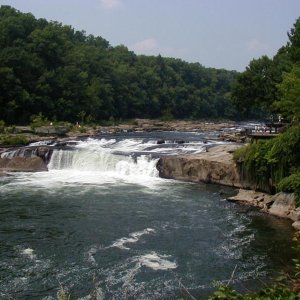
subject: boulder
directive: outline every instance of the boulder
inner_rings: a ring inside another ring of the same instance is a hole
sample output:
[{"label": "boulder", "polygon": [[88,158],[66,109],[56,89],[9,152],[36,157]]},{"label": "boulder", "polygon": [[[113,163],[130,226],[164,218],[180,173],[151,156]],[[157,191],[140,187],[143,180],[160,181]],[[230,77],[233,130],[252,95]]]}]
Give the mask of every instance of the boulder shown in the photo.
[{"label": "boulder", "polygon": [[16,126],[13,131],[15,133],[19,134],[30,133],[34,133],[33,129],[31,127],[27,126]]},{"label": "boulder", "polygon": [[69,132],[69,129],[63,126],[43,126],[35,128],[35,133],[40,134],[49,135],[49,134],[61,136],[67,135],[65,134]]},{"label": "boulder", "polygon": [[53,149],[49,147],[45,146],[39,146],[36,151],[36,155],[41,158],[42,158],[45,163],[48,164],[50,160],[51,156],[53,152]]},{"label": "boulder", "polygon": [[296,209],[291,211],[289,214],[289,218],[294,221],[300,221],[300,209],[299,207],[297,208]]},{"label": "boulder", "polygon": [[254,206],[267,210],[268,208],[273,202],[271,195],[265,193],[257,192],[253,190],[250,190],[240,189],[237,195],[232,197],[230,197],[226,200],[233,201],[235,201]]},{"label": "boulder", "polygon": [[6,158],[0,158],[0,171],[3,172],[35,172],[48,171],[47,165],[46,164],[41,157],[13,157],[12,159]]},{"label": "boulder", "polygon": [[300,221],[295,221],[292,225],[294,229],[299,231],[300,229]]},{"label": "boulder", "polygon": [[296,209],[295,197],[294,194],[281,192],[276,194],[272,197],[272,198],[274,202],[271,206],[269,210],[269,213],[277,216],[286,218],[290,218],[290,214]]},{"label": "boulder", "polygon": [[165,140],[158,140],[157,142],[158,146],[160,144],[165,144]]}]

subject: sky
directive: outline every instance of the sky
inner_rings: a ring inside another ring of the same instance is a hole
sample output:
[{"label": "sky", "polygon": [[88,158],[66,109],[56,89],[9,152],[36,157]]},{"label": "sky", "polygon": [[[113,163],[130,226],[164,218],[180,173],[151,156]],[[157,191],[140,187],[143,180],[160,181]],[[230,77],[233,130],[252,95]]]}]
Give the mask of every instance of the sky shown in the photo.
[{"label": "sky", "polygon": [[252,59],[267,55],[272,58],[280,47],[286,44],[288,40],[287,32],[289,32],[296,20],[300,15],[300,0],[0,0],[0,5],[9,5],[23,12],[30,12],[36,17],[60,22],[66,25],[70,25],[77,30],[83,30],[87,33],[102,37],[109,41],[112,46],[123,44],[136,53],[148,55],[159,55],[180,58],[189,62],[197,62],[207,67],[221,68],[233,70],[243,71]]}]

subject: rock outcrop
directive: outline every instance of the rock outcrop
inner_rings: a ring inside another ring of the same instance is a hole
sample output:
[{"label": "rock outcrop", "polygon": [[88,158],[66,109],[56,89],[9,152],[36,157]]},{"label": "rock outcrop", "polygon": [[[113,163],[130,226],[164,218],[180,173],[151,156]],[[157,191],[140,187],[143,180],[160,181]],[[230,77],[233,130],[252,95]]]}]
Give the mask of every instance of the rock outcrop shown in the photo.
[{"label": "rock outcrop", "polygon": [[35,128],[35,133],[45,135],[50,135],[65,136],[69,131],[69,129],[63,126],[43,126]]},{"label": "rock outcrop", "polygon": [[296,214],[291,213],[295,211],[296,207],[296,206],[294,194],[280,192],[272,197],[272,198],[274,202],[270,208],[269,211],[270,214],[275,215],[281,217],[286,217],[290,218]]},{"label": "rock outcrop", "polygon": [[249,205],[260,208],[263,211],[270,214],[278,217],[291,219],[294,223],[292,225],[296,230],[300,230],[300,208],[296,208],[295,195],[292,193],[286,193],[282,192],[272,195],[265,193],[257,192],[252,190],[248,190],[240,189],[237,195],[229,198],[227,200],[235,202],[239,202],[243,204]]},{"label": "rock outcrop", "polygon": [[37,157],[14,157],[10,159],[11,158],[0,158],[0,171],[1,173],[6,172],[35,172],[48,171],[47,165],[46,164],[43,160],[42,158],[35,156]]},{"label": "rock outcrop", "polygon": [[51,158],[52,153],[54,148],[51,146],[44,145],[42,146],[30,146],[15,148],[5,149],[4,151],[0,151],[0,154],[2,158],[11,158],[9,159],[16,157],[29,157],[27,158],[34,157],[39,157],[46,163],[44,164],[48,164]]},{"label": "rock outcrop", "polygon": [[271,195],[266,193],[259,192],[252,190],[250,190],[240,189],[237,195],[232,197],[229,197],[227,200],[234,202],[236,201],[244,204],[254,206],[260,208],[265,211],[269,211],[268,210],[274,202]]},{"label": "rock outcrop", "polygon": [[181,180],[186,181],[197,182],[214,183],[228,186],[239,187],[246,187],[246,184],[242,183],[238,169],[233,159],[233,151],[242,145],[230,144],[225,145],[221,145],[210,148],[205,152],[194,155],[170,156],[161,157],[157,165],[160,177],[165,178]]}]

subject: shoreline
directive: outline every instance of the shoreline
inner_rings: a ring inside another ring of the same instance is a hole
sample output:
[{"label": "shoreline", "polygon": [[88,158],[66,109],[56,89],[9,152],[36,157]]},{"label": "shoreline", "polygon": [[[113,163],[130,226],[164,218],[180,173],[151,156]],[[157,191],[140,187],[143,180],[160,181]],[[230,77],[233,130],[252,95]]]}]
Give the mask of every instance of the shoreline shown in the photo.
[{"label": "shoreline", "polygon": [[[255,187],[242,180],[238,167],[233,159],[233,152],[244,145],[244,143],[231,143],[233,144],[213,145],[207,146],[207,151],[197,154],[192,154],[168,156],[162,156],[159,160],[156,166],[159,172],[160,178],[173,179],[186,182],[203,183],[211,183],[240,189],[236,195],[227,199],[229,201],[235,202],[259,208],[263,212],[276,216],[290,219],[294,222],[292,225],[296,230],[300,230],[300,208],[296,207],[294,194],[280,193],[273,195],[255,191]],[[47,162],[52,153],[53,149],[45,144],[40,146],[32,146],[36,153],[36,157],[22,157],[18,156],[11,158],[0,158],[0,177],[7,176],[7,172],[37,172],[48,171]],[[121,125],[104,128],[110,130],[103,132],[103,126],[84,133],[73,132],[63,137],[57,136],[38,136],[38,141],[57,141],[63,144],[73,139],[79,139],[83,137],[91,137],[103,134],[111,134],[130,131],[140,132],[140,128],[145,129],[141,132],[155,131],[153,126],[156,124],[153,119],[149,125],[149,120],[140,123],[140,127],[135,127],[138,125]],[[237,126],[237,123],[215,123],[184,121],[173,121],[171,122],[163,122],[164,126],[159,127],[167,131],[175,131],[173,126],[177,126],[176,131],[180,131],[184,132],[188,128],[193,131],[202,132],[211,132],[213,127],[217,131],[221,131],[226,128]],[[9,147],[0,149],[0,154],[8,150],[23,149],[27,146],[14,147],[16,146]],[[217,139],[222,141],[222,136]]]}]

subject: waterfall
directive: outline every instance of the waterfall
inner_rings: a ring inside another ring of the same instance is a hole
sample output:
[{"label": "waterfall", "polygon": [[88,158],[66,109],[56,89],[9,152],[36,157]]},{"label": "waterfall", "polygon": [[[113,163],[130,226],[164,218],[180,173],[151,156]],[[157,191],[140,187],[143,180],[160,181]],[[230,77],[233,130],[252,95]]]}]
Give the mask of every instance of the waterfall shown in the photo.
[{"label": "waterfall", "polygon": [[153,159],[148,155],[142,155],[135,158],[130,156],[114,154],[110,149],[99,148],[98,150],[85,148],[71,150],[54,150],[48,165],[49,170],[72,170],[83,171],[106,172],[114,172],[124,176],[147,176],[156,177],[158,176],[158,172],[156,168],[157,159]]}]

